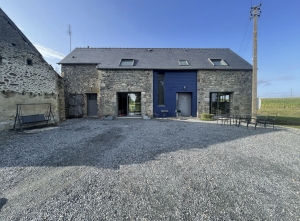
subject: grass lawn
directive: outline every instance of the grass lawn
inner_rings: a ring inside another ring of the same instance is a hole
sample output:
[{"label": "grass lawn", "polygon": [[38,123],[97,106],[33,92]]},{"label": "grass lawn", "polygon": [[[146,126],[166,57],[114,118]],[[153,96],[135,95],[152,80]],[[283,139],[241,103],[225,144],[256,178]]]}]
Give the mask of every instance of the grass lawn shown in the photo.
[{"label": "grass lawn", "polygon": [[263,108],[265,109],[260,109],[258,112],[258,114],[264,115],[275,116],[277,113],[276,124],[281,125],[283,125],[298,128],[300,129],[300,108]]}]

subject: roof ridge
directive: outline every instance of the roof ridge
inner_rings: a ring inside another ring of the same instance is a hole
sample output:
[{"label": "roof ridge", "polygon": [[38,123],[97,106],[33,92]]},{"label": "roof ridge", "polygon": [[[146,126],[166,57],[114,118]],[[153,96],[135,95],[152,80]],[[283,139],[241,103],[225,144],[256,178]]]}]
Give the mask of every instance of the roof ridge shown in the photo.
[{"label": "roof ridge", "polygon": [[211,50],[216,49],[214,50],[225,49],[229,49],[230,51],[230,48],[165,48],[161,47],[163,48],[147,47],[143,48],[137,47],[91,47],[87,46],[89,47],[77,47],[74,49],[183,49],[187,50],[185,49],[192,50],[200,50],[198,49],[205,50]]}]

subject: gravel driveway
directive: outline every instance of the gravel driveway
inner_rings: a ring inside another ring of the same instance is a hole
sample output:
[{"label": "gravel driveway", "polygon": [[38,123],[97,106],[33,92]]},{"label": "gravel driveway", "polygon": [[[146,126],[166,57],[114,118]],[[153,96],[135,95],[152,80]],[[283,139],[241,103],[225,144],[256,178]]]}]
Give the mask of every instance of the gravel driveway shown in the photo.
[{"label": "gravel driveway", "polygon": [[177,120],[154,120],[124,119],[111,121],[96,119],[71,119],[61,124],[58,128],[34,133],[0,132],[0,220],[152,220],[300,220],[300,130],[283,128],[271,129],[238,127],[226,125],[218,125],[214,122],[207,123],[194,120],[181,121]]}]

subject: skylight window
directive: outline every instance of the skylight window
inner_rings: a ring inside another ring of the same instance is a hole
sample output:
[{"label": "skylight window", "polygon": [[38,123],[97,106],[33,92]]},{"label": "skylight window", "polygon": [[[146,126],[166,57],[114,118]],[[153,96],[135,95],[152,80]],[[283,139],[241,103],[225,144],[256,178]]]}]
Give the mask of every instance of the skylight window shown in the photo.
[{"label": "skylight window", "polygon": [[228,66],[228,64],[222,59],[209,59],[210,62],[215,66]]},{"label": "skylight window", "polygon": [[120,63],[120,66],[133,66],[134,64],[134,59],[122,59]]},{"label": "skylight window", "polygon": [[187,60],[178,60],[180,66],[189,66],[189,64]]}]

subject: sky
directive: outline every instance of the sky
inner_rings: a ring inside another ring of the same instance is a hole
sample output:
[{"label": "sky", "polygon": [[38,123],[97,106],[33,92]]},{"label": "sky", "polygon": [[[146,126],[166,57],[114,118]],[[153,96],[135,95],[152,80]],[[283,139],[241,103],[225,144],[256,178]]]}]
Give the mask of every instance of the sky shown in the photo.
[{"label": "sky", "polygon": [[300,23],[300,0],[213,0],[79,0],[0,0],[0,7],[13,21],[40,52],[48,63],[52,65],[56,70],[60,70],[60,66],[56,64],[70,52],[70,37],[68,33],[68,26],[71,25],[71,49],[78,47],[114,47],[137,48],[229,48],[247,61],[252,64],[253,19],[250,20],[250,7],[262,3],[260,16],[258,22],[258,97],[300,97]]}]

